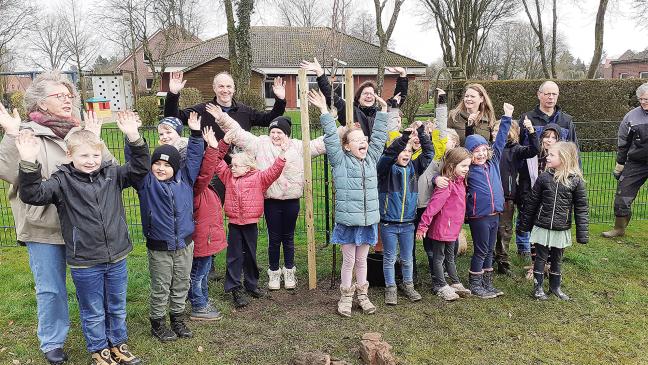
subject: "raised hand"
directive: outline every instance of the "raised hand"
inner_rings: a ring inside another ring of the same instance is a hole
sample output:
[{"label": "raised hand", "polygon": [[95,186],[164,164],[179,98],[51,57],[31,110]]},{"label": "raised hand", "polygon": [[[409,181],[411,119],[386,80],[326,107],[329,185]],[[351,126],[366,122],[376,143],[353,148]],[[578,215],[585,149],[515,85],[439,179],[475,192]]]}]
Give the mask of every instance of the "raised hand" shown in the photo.
[{"label": "raised hand", "polygon": [[169,81],[169,91],[174,94],[179,94],[180,92],[184,87],[186,83],[186,80],[183,80],[183,72],[171,72],[171,77]]},{"label": "raised hand", "polygon": [[324,71],[322,67],[318,61],[317,58],[314,58],[312,63],[306,60],[302,60],[300,64],[301,68],[306,70],[307,71],[315,72],[318,77],[324,74]]},{"label": "raised hand", "polygon": [[473,113],[469,115],[468,120],[468,126],[470,126],[474,125],[479,115],[479,113]]},{"label": "raised hand", "polygon": [[96,113],[92,110],[88,111],[84,111],[84,115],[85,125],[84,130],[87,130],[92,132],[100,138],[101,134],[102,122],[96,117]]},{"label": "raised hand", "polygon": [[286,94],[285,87],[285,83],[280,76],[276,76],[274,80],[272,87],[273,92],[276,98],[283,100],[285,100],[285,92]]},{"label": "raised hand", "polygon": [[21,121],[19,114],[16,108],[13,109],[13,113],[9,115],[9,113],[0,102],[0,126],[4,129],[5,133],[11,135],[17,135],[19,131],[20,127]]},{"label": "raised hand", "polygon": [[120,130],[124,133],[130,142],[134,142],[138,140],[140,136],[138,129],[141,125],[141,122],[138,115],[131,111],[126,111],[124,112],[119,112],[117,116],[117,125]]},{"label": "raised hand", "polygon": [[385,70],[392,73],[398,73],[400,77],[406,77],[407,75],[405,68],[401,67],[395,67],[391,66],[393,67],[386,67]]},{"label": "raised hand", "polygon": [[438,95],[443,95],[447,93],[442,89],[440,88],[436,88],[437,94]]},{"label": "raised hand", "polygon": [[218,147],[218,141],[216,137],[214,132],[211,127],[207,126],[208,127],[203,128],[202,134],[205,141],[208,145],[209,147],[216,148]]},{"label": "raised hand", "polygon": [[34,163],[35,162],[40,150],[40,141],[36,138],[31,130],[24,130],[19,132],[19,134],[15,141],[21,160],[22,160]]},{"label": "raised hand", "polygon": [[530,133],[534,133],[535,131],[532,123],[530,119],[526,116],[525,117],[525,121],[524,119],[523,125],[527,130]]},{"label": "raised hand", "polygon": [[201,117],[200,118],[197,112],[190,112],[190,115],[188,121],[188,125],[191,130],[195,131],[199,131],[200,127]]},{"label": "raised hand", "polygon": [[316,107],[320,109],[321,113],[324,114],[328,112],[326,98],[322,93],[320,90],[316,90],[312,89],[311,91],[310,89],[307,96],[310,103]]},{"label": "raised hand", "polygon": [[234,130],[230,130],[226,132],[223,138],[224,142],[228,144],[231,144],[233,139],[234,139],[235,134]]},{"label": "raised hand", "polygon": [[220,107],[220,106],[212,104],[213,103],[208,103],[206,106],[206,110],[209,114],[213,116],[216,122],[220,122],[224,115],[225,114]]},{"label": "raised hand", "polygon": [[375,99],[381,107],[381,111],[386,112],[387,112],[387,104],[384,99],[383,99],[375,93],[374,94]]},{"label": "raised hand", "polygon": [[396,101],[397,105],[400,104],[400,103],[402,99],[401,93],[400,92],[398,93],[391,98]]},{"label": "raised hand", "polygon": [[505,116],[512,117],[514,109],[514,106],[508,103],[504,103],[503,105],[504,113]]}]

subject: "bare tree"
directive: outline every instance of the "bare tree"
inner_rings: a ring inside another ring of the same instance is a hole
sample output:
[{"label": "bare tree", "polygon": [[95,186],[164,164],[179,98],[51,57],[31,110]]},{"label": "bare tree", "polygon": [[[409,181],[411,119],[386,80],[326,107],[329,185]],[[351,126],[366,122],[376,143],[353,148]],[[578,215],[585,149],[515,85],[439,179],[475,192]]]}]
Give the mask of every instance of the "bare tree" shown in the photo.
[{"label": "bare tree", "polygon": [[351,14],[354,12],[354,0],[333,0],[332,6],[331,19],[331,28],[336,29],[346,34],[350,21]]},{"label": "bare tree", "polygon": [[388,44],[391,37],[402,5],[405,0],[394,0],[394,6],[386,31],[383,27],[382,20],[383,13],[388,0],[374,0],[376,27],[379,44],[379,54],[377,76],[377,93],[381,95],[384,81],[384,73]]},{"label": "bare tree", "polygon": [[441,41],[444,62],[446,66],[460,66],[465,72],[467,77],[472,77],[477,68],[477,60],[489,34],[493,27],[502,21],[510,18],[517,12],[518,6],[516,0],[484,0],[480,1],[470,0],[419,0],[425,9],[430,19],[435,25]]},{"label": "bare tree", "polygon": [[34,23],[34,18],[36,11],[31,2],[19,0],[0,0],[0,14],[2,14],[2,20],[0,23],[0,70],[5,70],[13,59],[11,55],[11,43],[20,35],[25,33]]},{"label": "bare tree", "polygon": [[633,0],[633,10],[634,17],[639,27],[645,30],[648,29],[648,24],[646,21],[646,15],[648,12],[648,0]]},{"label": "bare tree", "polygon": [[70,53],[65,43],[67,35],[66,32],[66,26],[57,15],[51,14],[46,14],[37,28],[33,32],[31,39],[31,49],[32,53],[30,57],[32,62],[41,69],[49,70],[63,68],[70,58]]},{"label": "bare tree", "polygon": [[376,23],[373,15],[372,15],[366,11],[362,11],[353,19],[349,25],[348,34],[363,40],[366,42],[373,44],[378,44],[378,38],[377,34]]},{"label": "bare tree", "polygon": [[601,58],[603,51],[603,44],[604,26],[606,10],[607,10],[608,0],[600,0],[596,18],[594,39],[595,37],[595,46],[594,51],[587,74],[587,78],[592,79],[594,78],[599,67],[601,62]]},{"label": "bare tree", "polygon": [[[533,0],[533,4],[535,7],[535,16],[532,12],[529,5],[529,0],[522,0],[523,7],[538,40],[538,48],[545,78],[555,78],[556,76],[555,66],[556,58],[556,43],[557,21],[557,5],[556,0],[552,0],[552,27],[551,48],[550,52],[547,52],[546,47],[546,37],[543,25],[541,8],[544,4],[544,0]],[[547,55],[549,55],[550,59],[548,63],[547,59]]]},{"label": "bare tree", "polygon": [[82,2],[78,0],[67,0],[63,9],[61,9],[61,13],[65,14],[65,23],[66,30],[65,45],[72,61],[76,67],[79,73],[79,81],[82,101],[86,99],[84,77],[83,71],[92,64],[99,50],[99,45],[87,21],[87,13],[82,6]]},{"label": "bare tree", "polygon": [[309,27],[318,26],[325,24],[325,10],[322,5],[322,2],[318,0],[275,0],[274,3],[281,16],[281,23],[286,26]]},{"label": "bare tree", "polygon": [[[249,93],[251,73],[251,63],[252,59],[250,37],[250,24],[251,16],[254,10],[254,0],[223,0],[225,7],[227,26],[229,47],[230,69],[232,75],[237,85],[237,94],[242,95]],[[234,9],[236,6],[236,19]]]}]

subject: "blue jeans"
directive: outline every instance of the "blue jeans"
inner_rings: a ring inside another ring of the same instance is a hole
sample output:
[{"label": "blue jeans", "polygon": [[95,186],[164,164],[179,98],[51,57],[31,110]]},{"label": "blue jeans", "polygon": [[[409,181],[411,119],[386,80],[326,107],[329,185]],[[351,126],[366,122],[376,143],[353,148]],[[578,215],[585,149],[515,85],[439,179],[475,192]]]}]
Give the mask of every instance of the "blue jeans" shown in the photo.
[{"label": "blue jeans", "polygon": [[380,223],[381,227],[381,235],[383,247],[383,270],[386,286],[396,286],[395,275],[395,270],[394,266],[396,261],[397,253],[397,248],[400,248],[400,253],[402,273],[404,283],[413,283],[413,255],[412,257],[415,227],[413,223]]},{"label": "blue jeans", "polygon": [[82,331],[86,341],[86,347],[89,352],[95,352],[109,347],[121,345],[127,341],[126,313],[127,269],[126,258],[116,263],[99,264],[88,268],[71,268],[71,273],[76,289]]},{"label": "blue jeans", "polygon": [[470,271],[474,273],[480,273],[485,269],[489,270],[492,268],[494,247],[496,241],[499,222],[499,215],[492,215],[468,220],[473,242],[474,252],[471,260]]},{"label": "blue jeans", "polygon": [[193,309],[204,308],[208,303],[208,275],[210,271],[212,263],[212,259],[211,255],[206,257],[194,257],[193,260],[190,276],[190,288],[188,293],[188,297],[191,303]]},{"label": "blue jeans", "polygon": [[62,348],[69,332],[69,320],[66,279],[65,245],[30,242],[26,243],[29,255],[29,263],[35,283],[38,320],[37,334],[42,352],[47,352],[57,348]]},{"label": "blue jeans", "polygon": [[[519,253],[530,253],[531,251],[529,239],[530,235],[530,232],[523,232],[520,234],[516,233],[516,241],[517,249]],[[520,221],[520,217],[521,213],[519,209],[518,212],[516,220],[516,228]]]}]

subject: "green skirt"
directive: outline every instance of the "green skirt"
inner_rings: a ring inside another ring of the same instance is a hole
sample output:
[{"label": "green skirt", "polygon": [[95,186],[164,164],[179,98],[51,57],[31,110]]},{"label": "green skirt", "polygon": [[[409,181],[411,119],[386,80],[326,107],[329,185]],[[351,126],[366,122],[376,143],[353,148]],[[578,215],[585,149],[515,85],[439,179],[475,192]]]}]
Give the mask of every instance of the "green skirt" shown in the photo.
[{"label": "green skirt", "polygon": [[571,230],[565,230],[561,231],[551,230],[543,228],[537,226],[533,226],[530,236],[529,241],[535,243],[545,246],[549,247],[564,248],[571,246],[572,244]]}]

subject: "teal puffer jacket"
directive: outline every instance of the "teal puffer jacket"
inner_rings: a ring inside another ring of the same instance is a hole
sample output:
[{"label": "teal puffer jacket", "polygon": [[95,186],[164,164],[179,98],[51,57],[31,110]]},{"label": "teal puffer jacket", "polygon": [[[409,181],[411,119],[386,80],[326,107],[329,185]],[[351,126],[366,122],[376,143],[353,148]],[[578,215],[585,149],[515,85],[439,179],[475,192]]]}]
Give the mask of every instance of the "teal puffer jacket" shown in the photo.
[{"label": "teal puffer jacket", "polygon": [[362,161],[344,150],[337,132],[335,121],[329,113],[321,115],[320,120],[325,134],[324,141],[334,180],[334,186],[336,190],[335,213],[335,222],[348,226],[367,226],[378,223],[380,219],[377,183],[377,175],[376,164],[383,151],[387,137],[386,127],[387,119],[387,112],[377,112],[369,144],[366,158]]}]

